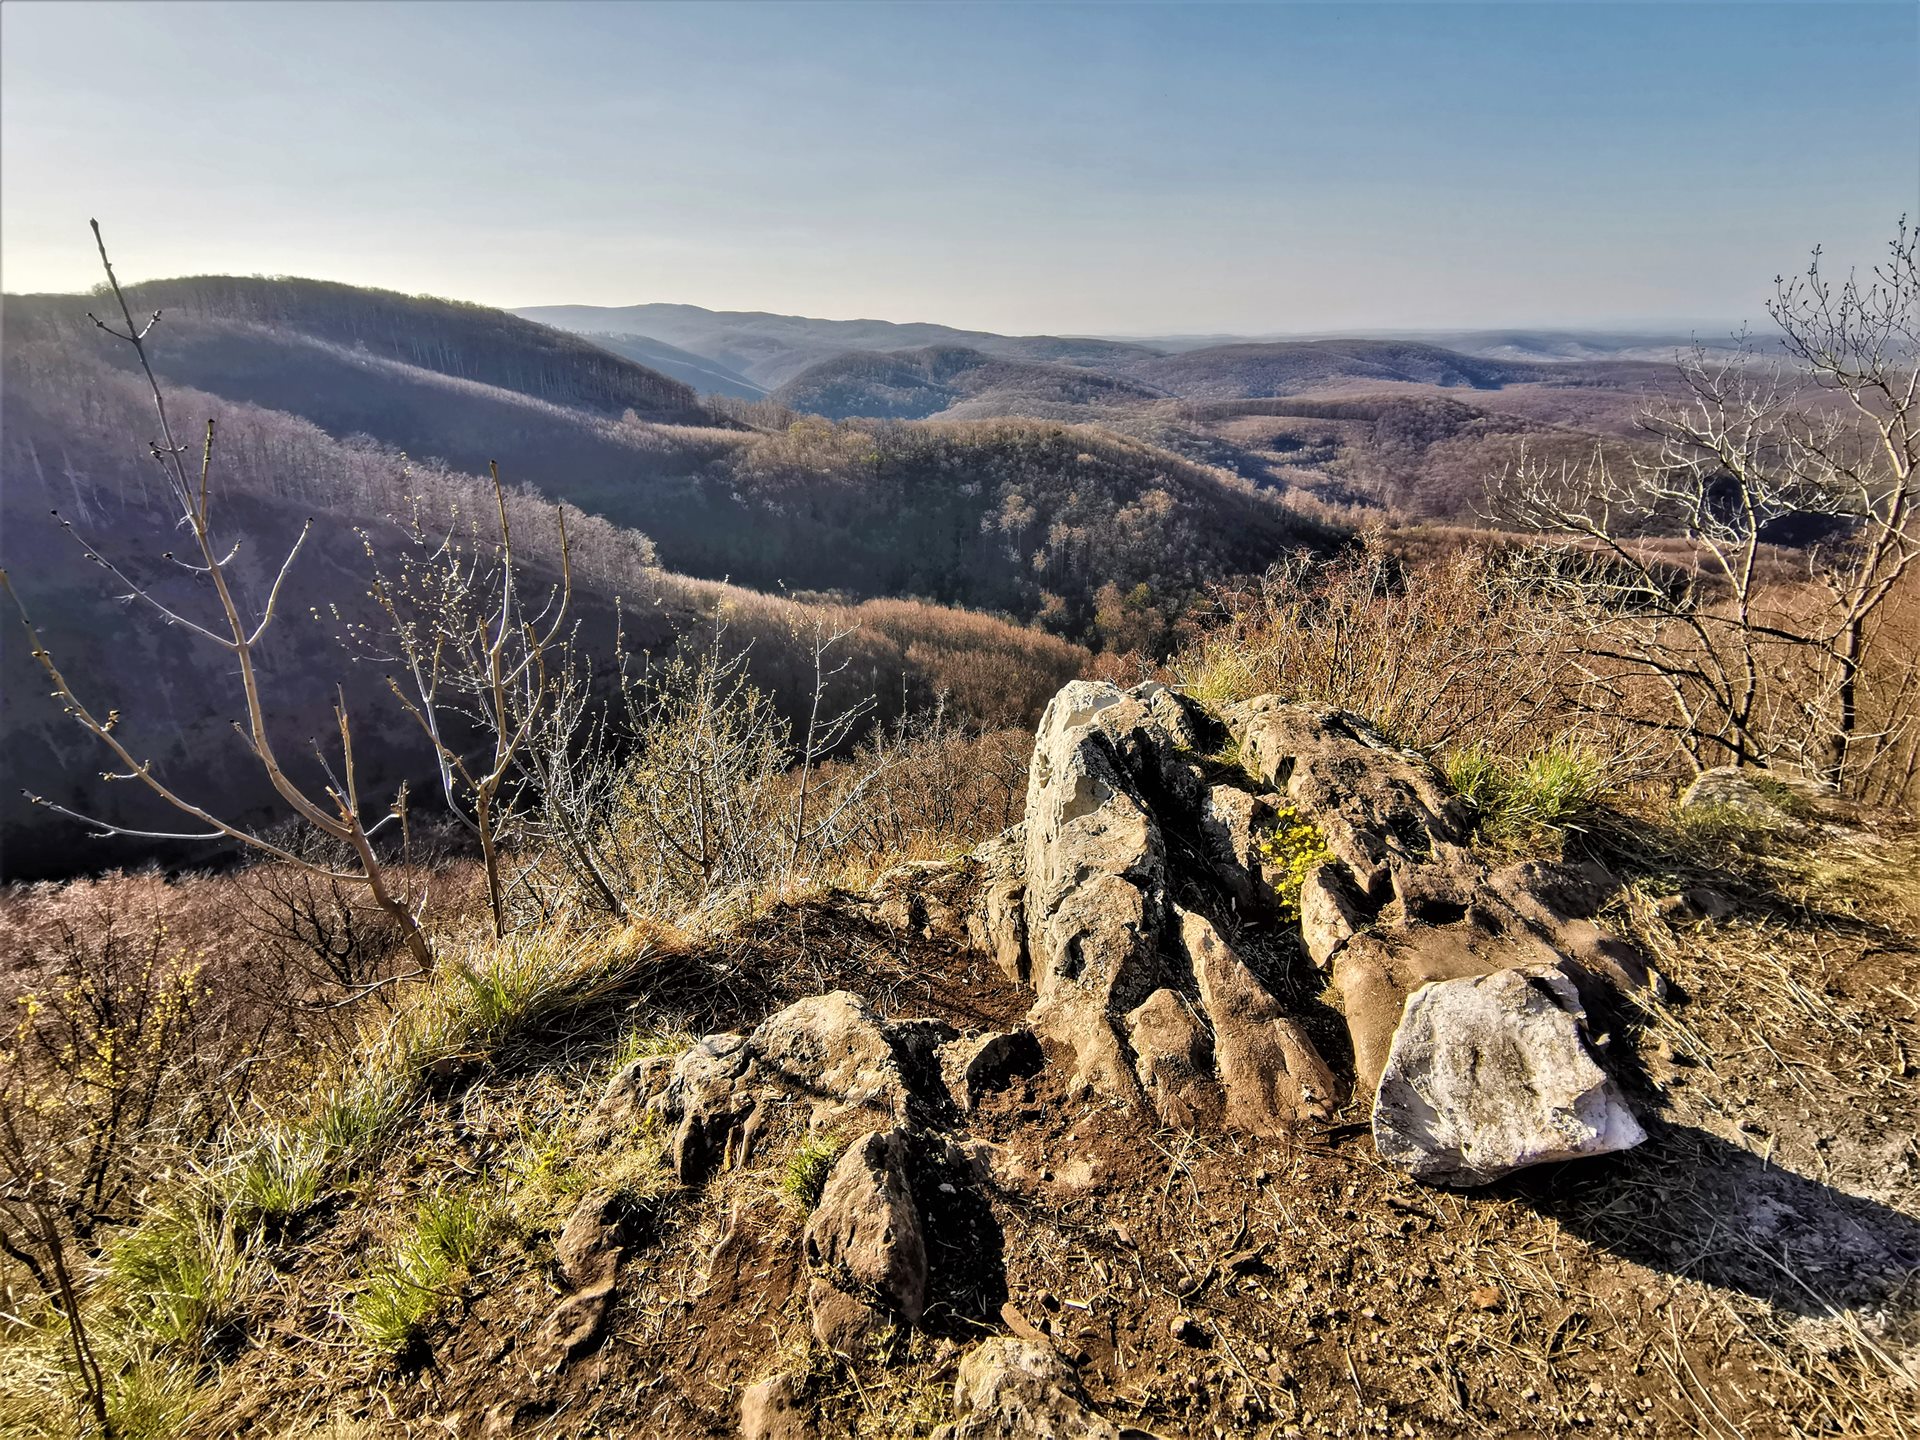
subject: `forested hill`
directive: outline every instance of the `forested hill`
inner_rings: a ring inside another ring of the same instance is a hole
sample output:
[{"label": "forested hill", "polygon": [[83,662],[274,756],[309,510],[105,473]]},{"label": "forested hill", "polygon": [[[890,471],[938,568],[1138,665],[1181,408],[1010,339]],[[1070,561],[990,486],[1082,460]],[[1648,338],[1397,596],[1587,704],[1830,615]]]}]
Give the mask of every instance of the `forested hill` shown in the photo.
[{"label": "forested hill", "polygon": [[876,320],[834,320],[760,312],[711,311],[694,305],[641,304],[621,307],[565,305],[526,307],[514,313],[574,332],[647,336],[710,358],[759,385],[775,388],[815,363],[850,351],[895,351],[934,346],[961,346],[999,357],[1108,369],[1152,358],[1160,352],[1141,345],[1100,339],[1051,336],[1008,336],[929,323],[904,323]]},{"label": "forested hill", "polygon": [[773,392],[772,399],[793,409],[837,419],[859,416],[890,418],[969,418],[995,416],[1072,417],[1122,406],[1150,404],[1164,397],[1156,390],[1124,378],[1073,365],[999,358],[961,346],[941,346],[896,352],[851,352],[815,363]]},{"label": "forested hill", "polygon": [[[552,404],[618,416],[628,410],[650,421],[699,422],[707,419],[692,387],[579,337],[485,306],[311,279],[220,276],[201,276],[148,282],[129,287],[128,296],[138,315],[160,310],[171,334],[193,333],[204,348],[226,335],[257,350],[260,340],[316,342],[450,377],[505,389]],[[85,313],[103,302],[83,295],[9,296],[6,315],[11,339],[39,339],[48,329],[91,327]]]}]

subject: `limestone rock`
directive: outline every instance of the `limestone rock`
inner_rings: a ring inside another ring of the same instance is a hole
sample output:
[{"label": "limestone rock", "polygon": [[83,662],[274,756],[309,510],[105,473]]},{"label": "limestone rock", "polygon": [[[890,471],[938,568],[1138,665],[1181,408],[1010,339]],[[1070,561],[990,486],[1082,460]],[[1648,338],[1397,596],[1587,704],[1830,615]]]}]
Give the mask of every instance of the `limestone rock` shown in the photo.
[{"label": "limestone rock", "polygon": [[[1731,807],[1767,824],[1789,825],[1795,822],[1794,810],[1806,810],[1838,797],[1837,787],[1814,779],[1770,771],[1757,771],[1729,765],[1710,769],[1697,776],[1679,800],[1680,809],[1690,809],[1717,806]],[[1764,787],[1755,780],[1765,780]]]},{"label": "limestone rock", "polygon": [[1338,1100],[1338,1081],[1298,1023],[1286,1015],[1277,999],[1203,916],[1182,911],[1181,930],[1207,1014],[1212,1022],[1214,1055],[1225,1097],[1225,1124],[1254,1135],[1272,1136],[1290,1133],[1303,1119],[1329,1119]]},{"label": "limestone rock", "polygon": [[1381,1157],[1422,1180],[1461,1185],[1480,1185],[1526,1166],[1631,1148],[1646,1137],[1616,1085],[1597,1061],[1587,1039],[1577,990],[1561,970],[1542,965],[1426,984],[1409,997],[1382,1073],[1372,1113],[1373,1134]]},{"label": "limestone rock", "polygon": [[668,1123],[673,1164],[682,1181],[696,1184],[721,1165],[737,1161],[750,1146],[759,1125],[761,1105],[774,1100],[806,1106],[815,1128],[905,1120],[911,1093],[890,1035],[858,995],[836,991],[802,1000],[768,1018],[750,1037],[719,1035],[706,1036],[675,1062],[647,1106]]},{"label": "limestone rock", "polygon": [[1100,723],[1101,712],[1127,703],[1124,694],[1112,685],[1076,680],[1057,693],[1042,717],[1029,774],[1026,820],[1026,929],[1036,1001],[1032,1014],[1033,1028],[1072,1047],[1076,1056],[1076,1078],[1092,1088],[1136,1102],[1141,1098],[1114,1023],[1167,979],[1158,945],[1168,918],[1164,843],[1158,824],[1113,738]]},{"label": "limestone rock", "polygon": [[1390,861],[1423,862],[1460,849],[1468,832],[1464,807],[1422,757],[1393,747],[1357,717],[1323,707],[1285,702],[1275,696],[1264,696],[1234,707],[1226,716],[1248,767],[1311,818],[1323,832],[1328,847],[1347,866],[1361,894],[1379,903],[1389,896]]},{"label": "limestone rock", "polygon": [[724,1161],[735,1133],[745,1125],[758,1103],[758,1095],[749,1082],[755,1057],[745,1036],[722,1034],[703,1037],[674,1063],[665,1084],[648,1103],[648,1108],[663,1117],[669,1126],[669,1149],[676,1173],[686,1183],[698,1183]]},{"label": "limestone rock", "polygon": [[1438,926],[1419,924],[1373,930],[1355,937],[1335,960],[1332,976],[1353,1045],[1356,1085],[1364,1091],[1377,1087],[1408,998],[1422,986],[1439,981],[1486,975],[1500,970],[1552,960],[1525,941],[1517,947],[1511,939],[1471,925]]},{"label": "limestone rock", "polygon": [[970,863],[963,861],[915,861],[898,864],[880,875],[869,889],[865,902],[874,917],[887,927],[925,939],[958,940],[967,930],[964,897],[970,881]]},{"label": "limestone rock", "polygon": [[912,1197],[907,1173],[908,1155],[905,1133],[899,1129],[871,1132],[846,1150],[831,1172],[803,1235],[804,1254],[814,1274],[809,1293],[815,1335],[827,1349],[856,1355],[866,1339],[896,1320],[917,1324],[926,1305],[928,1261],[920,1214]]},{"label": "limestone rock", "polygon": [[574,1207],[555,1244],[555,1255],[568,1290],[545,1323],[542,1334],[549,1369],[558,1369],[585,1353],[599,1338],[613,1304],[618,1267],[630,1236],[631,1215],[625,1201],[611,1189],[590,1190]]},{"label": "limestone rock", "polygon": [[904,1119],[908,1088],[889,1036],[864,1001],[849,991],[836,991],[802,1000],[768,1018],[751,1036],[761,1074],[830,1098],[831,1121],[840,1123],[849,1111],[865,1111],[877,1120]]},{"label": "limestone rock", "polygon": [[1197,815],[1198,836],[1215,876],[1239,904],[1248,907],[1273,903],[1274,894],[1263,878],[1260,859],[1255,848],[1260,833],[1271,821],[1271,807],[1266,801],[1242,789],[1222,785],[1210,787]]},{"label": "limestone rock", "polygon": [[1026,840],[1024,822],[977,847],[973,855],[980,872],[979,889],[967,922],[969,934],[977,948],[991,955],[1012,982],[1025,985],[1030,979],[1025,915],[1026,897]]},{"label": "limestone rock", "polygon": [[595,1122],[605,1130],[625,1129],[635,1123],[651,1099],[665,1084],[673,1066],[673,1058],[662,1054],[641,1057],[621,1067],[612,1075],[595,1111]]},{"label": "limestone rock", "polygon": [[740,1440],[814,1440],[816,1430],[805,1404],[800,1385],[793,1375],[779,1373],[755,1383],[743,1392],[740,1409]]},{"label": "limestone rock", "polygon": [[1071,1366],[1052,1348],[1023,1339],[996,1336],[977,1345],[961,1362],[954,1392],[955,1422],[938,1433],[948,1440],[1122,1440],[1123,1432],[1093,1411]]},{"label": "limestone rock", "polygon": [[1335,861],[1314,866],[1303,879],[1299,904],[1302,940],[1310,958],[1323,970],[1330,966],[1334,957],[1366,923],[1360,900],[1353,892],[1343,867]]},{"label": "limestone rock", "polygon": [[1188,1129],[1211,1129],[1218,1125],[1223,1108],[1219,1088],[1212,1079],[1212,1040],[1208,1031],[1177,992],[1162,987],[1126,1017],[1127,1031],[1142,1087],[1162,1125]]}]

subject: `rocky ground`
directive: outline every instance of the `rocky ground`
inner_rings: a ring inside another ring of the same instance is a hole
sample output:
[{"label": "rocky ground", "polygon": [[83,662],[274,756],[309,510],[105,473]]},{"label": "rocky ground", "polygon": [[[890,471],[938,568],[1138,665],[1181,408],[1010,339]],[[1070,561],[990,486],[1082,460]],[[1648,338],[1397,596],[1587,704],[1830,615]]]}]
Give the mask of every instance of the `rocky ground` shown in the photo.
[{"label": "rocky ground", "polygon": [[[725,941],[662,955],[645,992],[618,997],[587,1031],[550,1036],[505,1064],[447,1069],[407,1146],[353,1193],[279,1240],[276,1277],[253,1309],[202,1428],[235,1435],[680,1436],[1102,1436],[1536,1434],[1913,1435],[1920,1427],[1920,1025],[1912,839],[1809,789],[1777,794],[1719,779],[1699,795],[1692,850],[1616,820],[1553,858],[1494,849],[1431,769],[1343,717],[1266,700],[1212,716],[1165,690],[1073,684],[1054,701],[1037,739],[1026,824],[963,861],[895,871],[873,892],[781,907]],[[396,1357],[356,1349],[341,1319],[368,1261],[422,1196],[452,1186],[514,1194],[519,1221],[456,1281],[432,1322]],[[635,1046],[667,1021],[682,1038]]]}]

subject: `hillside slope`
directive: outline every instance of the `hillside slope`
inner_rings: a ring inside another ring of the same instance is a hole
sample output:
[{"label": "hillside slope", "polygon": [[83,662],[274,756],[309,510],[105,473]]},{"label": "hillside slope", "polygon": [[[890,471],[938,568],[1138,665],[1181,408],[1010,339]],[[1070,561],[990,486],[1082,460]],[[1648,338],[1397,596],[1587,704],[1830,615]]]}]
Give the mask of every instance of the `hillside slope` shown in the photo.
[{"label": "hillside slope", "polygon": [[1105,340],[1046,336],[1005,336],[929,323],[901,323],[873,320],[831,320],[756,312],[717,312],[690,305],[644,304],[623,307],[539,306],[516,310],[517,315],[580,333],[635,333],[654,337],[714,359],[761,385],[775,388],[818,361],[850,351],[893,351],[934,346],[962,346],[1000,357],[1108,368],[1152,357],[1157,352],[1140,345]]},{"label": "hillside slope", "polygon": [[1493,389],[1519,380],[1541,380],[1543,367],[1534,364],[1489,360],[1423,343],[1379,340],[1328,340],[1216,346],[1138,362],[1127,373],[1186,399],[1209,400],[1282,396],[1354,381],[1401,381],[1450,387]]},{"label": "hillside slope", "polygon": [[1011,416],[1078,418],[1100,410],[1152,403],[1164,397],[1145,385],[1078,366],[998,358],[957,345],[891,352],[852,352],[815,363],[772,391],[771,400],[796,410],[835,419],[858,417],[913,419],[940,416],[954,419]]},{"label": "hillside slope", "polygon": [[719,394],[747,400],[765,399],[767,390],[715,361],[645,335],[599,332],[585,335],[593,344],[683,382],[702,394]]},{"label": "hillside slope", "polygon": [[[692,388],[574,336],[481,305],[292,277],[201,276],[141,283],[127,290],[134,312],[160,310],[173,320],[199,321],[209,342],[213,332],[270,338],[291,337],[338,346],[358,355],[398,362],[421,370],[509,390],[539,401],[618,416],[629,409],[644,419],[681,422],[704,419]],[[7,319],[11,338],[29,342],[89,324],[84,314],[100,302],[81,295],[8,296]]]},{"label": "hillside slope", "polygon": [[[507,479],[651,536],[668,570],[765,589],[794,586],[867,598],[906,595],[1037,618],[1074,637],[1086,634],[1101,585],[1147,583],[1168,608],[1215,576],[1215,563],[1256,570],[1319,531],[1239,490],[1229,478],[1143,445],[1079,439],[1056,427],[1048,448],[1020,426],[969,431],[827,431],[814,422],[771,432],[718,424],[699,410],[687,388],[576,339],[496,312],[299,282],[187,285],[181,295],[146,290],[148,303],[179,298],[151,339],[162,382],[312,423],[338,441],[367,441],[474,475],[496,461]],[[87,322],[83,297],[7,297],[8,364],[36,385],[88,391],[97,372],[129,373],[133,357]],[[1126,384],[1062,368],[1055,393],[1126,394]],[[699,424],[661,423],[633,409],[646,393]],[[67,442],[58,425],[21,427],[21,439]],[[1041,453],[1077,476],[1070,487],[1035,467]],[[513,340],[505,355],[479,354],[496,328]],[[425,337],[408,337],[403,323],[419,309],[431,322]],[[1132,556],[1111,575],[1102,560],[1109,552]],[[452,339],[433,326],[467,325]],[[94,430],[80,446],[107,443]]]},{"label": "hillside slope", "polygon": [[[125,705],[125,735],[195,795],[247,819],[273,813],[266,785],[227,727],[234,701],[222,654],[128,603],[61,523],[191,615],[205,615],[208,596],[160,556],[177,520],[143,443],[154,422],[144,384],[124,369],[46,342],[21,343],[9,332],[0,429],[0,562],[78,692],[105,708]],[[291,413],[173,385],[169,397],[176,424],[190,437],[219,420],[213,473],[220,533],[242,544],[233,569],[244,603],[258,605],[272,583],[274,566],[310,516],[319,518],[289,579],[265,659],[274,681],[274,718],[292,755],[306,756],[304,737],[328,733],[334,686],[344,680],[362,785],[387,789],[425,766],[413,724],[394,704],[379,675],[347,661],[337,631],[375,618],[366,599],[370,545],[391,557],[401,546],[400,522],[418,514],[429,527],[492,513],[492,495],[480,476],[360,437],[342,439]],[[1077,671],[1087,658],[1077,647],[1000,620],[903,602],[862,608],[797,602],[661,571],[647,536],[569,506],[579,638],[606,674],[616,663],[616,630],[634,655],[665,652],[725,625],[735,644],[752,647],[754,677],[791,715],[802,712],[811,675],[803,636],[859,623],[835,702],[877,694],[884,714],[931,704],[946,691],[959,712],[992,723],[1014,723],[1039,703],[1046,680]],[[75,822],[23,803],[23,786],[73,808],[144,828],[174,828],[167,813],[133,787],[103,783],[92,741],[58,713],[10,606],[0,618],[0,827],[7,837],[0,874],[62,874],[161,853],[176,858],[209,851],[90,840]],[[558,569],[553,510],[536,492],[517,488],[512,497],[516,543],[536,583],[550,583]],[[429,384],[397,361],[343,358],[318,342],[278,343],[272,353],[371,368],[367,395]],[[497,417],[508,393],[436,375],[432,383],[486,402],[474,415]],[[514,396],[532,425],[579,429],[578,414]],[[235,370],[261,388],[332,373],[305,367],[289,375],[265,364]],[[589,427],[604,457],[643,454]],[[985,685],[969,679],[970,667],[1003,673]],[[219,333],[220,353],[233,360],[233,334]]]}]

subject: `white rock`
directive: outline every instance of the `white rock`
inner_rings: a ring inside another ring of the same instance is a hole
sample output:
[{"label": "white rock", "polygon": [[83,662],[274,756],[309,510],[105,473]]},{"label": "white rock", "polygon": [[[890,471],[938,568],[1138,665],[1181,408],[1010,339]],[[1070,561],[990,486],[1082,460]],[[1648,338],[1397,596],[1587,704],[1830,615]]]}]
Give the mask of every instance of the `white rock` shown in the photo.
[{"label": "white rock", "polygon": [[1554,966],[1532,966],[1426,984],[1409,996],[1383,1071],[1372,1114],[1373,1135],[1381,1157],[1424,1181],[1477,1186],[1527,1166],[1628,1149],[1647,1138],[1612,1079],[1599,1065],[1585,1035],[1585,1017],[1573,982]]}]

